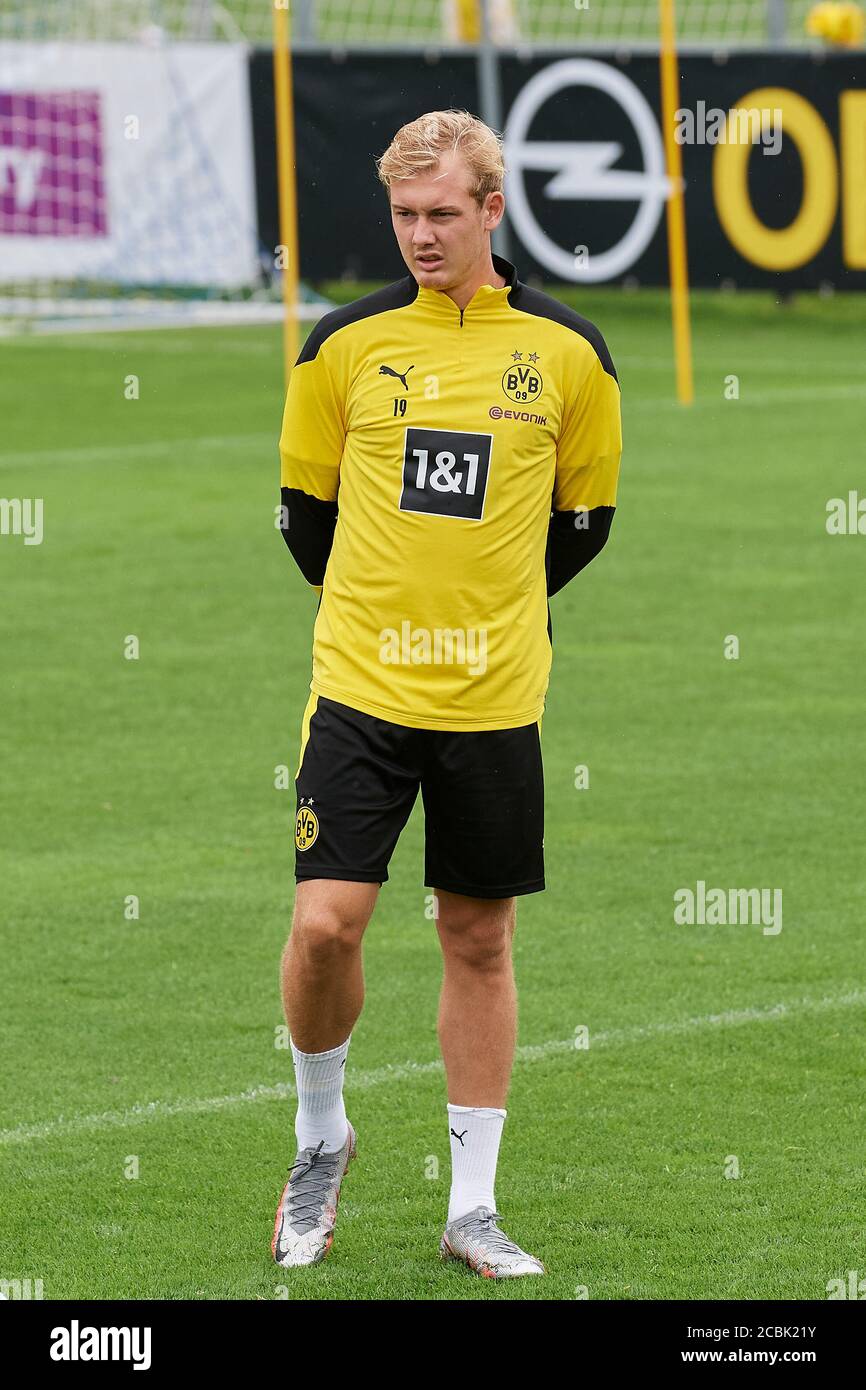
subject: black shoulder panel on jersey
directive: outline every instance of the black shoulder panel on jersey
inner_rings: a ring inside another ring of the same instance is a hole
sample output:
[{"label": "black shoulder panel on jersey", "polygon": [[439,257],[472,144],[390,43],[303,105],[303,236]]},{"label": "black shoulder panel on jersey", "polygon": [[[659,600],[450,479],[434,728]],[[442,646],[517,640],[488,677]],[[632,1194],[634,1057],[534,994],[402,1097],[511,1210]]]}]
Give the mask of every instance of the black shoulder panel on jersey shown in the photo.
[{"label": "black shoulder panel on jersey", "polygon": [[329,311],[314,325],[305,342],[298,357],[296,365],[314,359],[323,343],[330,335],[348,325],[373,315],[404,307],[412,303],[418,294],[418,283],[410,274],[403,278],[348,304]]},{"label": "black shoulder panel on jersey", "polygon": [[618,381],[612,358],[602,335],[594,324],[547,294],[518,281],[508,296],[508,303],[517,310],[549,319],[570,329],[588,341],[595,351],[605,371]]}]

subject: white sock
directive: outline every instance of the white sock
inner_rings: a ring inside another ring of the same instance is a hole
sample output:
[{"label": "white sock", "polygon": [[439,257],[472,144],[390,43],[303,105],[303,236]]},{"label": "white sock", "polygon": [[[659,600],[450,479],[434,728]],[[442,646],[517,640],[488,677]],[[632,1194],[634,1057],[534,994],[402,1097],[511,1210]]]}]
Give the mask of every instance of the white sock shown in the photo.
[{"label": "white sock", "polygon": [[453,1105],[449,1103],[448,1108],[452,1166],[452,1179],[449,1202],[448,1223],[482,1205],[495,1212],[494,1187],[499,1147],[506,1113],[504,1109]]},{"label": "white sock", "polygon": [[298,1106],[295,1122],[295,1131],[299,1148],[316,1147],[324,1139],[323,1151],[335,1152],[342,1148],[349,1133],[342,1092],[343,1088],[344,1067],[352,1034],[345,1042],[332,1050],[318,1053],[303,1053],[291,1041],[298,1097]]}]

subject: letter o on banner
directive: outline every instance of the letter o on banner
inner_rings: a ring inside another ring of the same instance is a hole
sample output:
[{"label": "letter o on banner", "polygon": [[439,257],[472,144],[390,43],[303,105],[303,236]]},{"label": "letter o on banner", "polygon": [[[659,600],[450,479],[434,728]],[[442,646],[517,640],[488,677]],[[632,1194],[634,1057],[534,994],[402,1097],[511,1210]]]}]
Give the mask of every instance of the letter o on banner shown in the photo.
[{"label": "letter o on banner", "polygon": [[764,88],[754,90],[736,104],[740,109],[781,110],[783,135],[795,140],[803,167],[803,199],[799,211],[787,228],[769,228],[756,215],[749,196],[748,178],[749,162],[754,146],[751,142],[717,144],[713,162],[713,190],[717,216],[732,245],[748,261],[765,269],[780,271],[795,269],[811,260],[826,243],[835,219],[838,203],[838,168],[833,140],[821,116],[807,100],[789,88]]}]

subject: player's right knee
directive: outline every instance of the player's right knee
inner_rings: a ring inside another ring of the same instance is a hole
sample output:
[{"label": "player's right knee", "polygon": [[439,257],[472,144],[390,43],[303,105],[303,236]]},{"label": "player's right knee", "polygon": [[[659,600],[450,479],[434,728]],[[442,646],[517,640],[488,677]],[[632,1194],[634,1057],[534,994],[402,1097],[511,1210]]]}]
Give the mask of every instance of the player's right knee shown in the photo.
[{"label": "player's right knee", "polygon": [[300,915],[295,921],[292,934],[296,944],[301,947],[310,959],[326,962],[335,957],[352,953],[359,948],[367,922],[365,914],[319,905],[315,910]]}]

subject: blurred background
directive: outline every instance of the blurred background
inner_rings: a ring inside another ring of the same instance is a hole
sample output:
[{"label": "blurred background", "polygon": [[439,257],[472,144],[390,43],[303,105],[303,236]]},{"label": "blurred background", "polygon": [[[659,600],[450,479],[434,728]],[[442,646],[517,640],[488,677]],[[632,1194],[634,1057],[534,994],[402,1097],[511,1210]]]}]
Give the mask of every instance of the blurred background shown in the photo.
[{"label": "blurred background", "polygon": [[[334,279],[393,279],[403,268],[389,235],[386,202],[370,182],[371,163],[399,125],[430,108],[465,106],[505,133],[510,176],[509,213],[499,249],[519,254],[522,273],[580,283],[664,285],[669,277],[663,213],[666,195],[658,70],[660,7],[655,0],[295,0],[292,6],[258,0],[51,0],[4,0],[0,15],[3,73],[0,319],[32,325],[158,317],[213,322],[225,314],[267,321],[286,262],[276,251],[289,237],[279,223],[273,68],[274,21],[281,13],[292,36],[299,259],[287,268],[303,282],[302,303],[317,299],[313,287]],[[789,140],[769,157],[738,165],[698,130],[683,144],[693,283],[709,286],[862,287],[864,221],[858,199],[864,11],[857,3],[810,5],[806,0],[678,0],[676,12],[681,107],[693,112],[753,106],[748,94],[773,86],[792,91]],[[842,247],[835,234],[840,178]],[[335,209],[351,208],[351,235]]]},{"label": "blurred background", "polygon": [[[484,1298],[493,1294],[434,1261],[449,1173],[445,1089],[434,1028],[440,968],[416,806],[365,943],[368,996],[347,1069],[347,1103],[362,1142],[331,1258],[280,1295],[268,1252],[274,1209],[291,1158],[291,1068],[276,979],[293,897],[294,776],[309,679],[315,597],[294,568],[275,523],[285,356],[325,309],[405,274],[373,163],[401,124],[432,108],[467,107],[505,134],[507,213],[497,246],[529,280],[599,324],[622,382],[625,447],[617,518],[605,553],[552,602],[554,664],[544,723],[548,891],[522,903],[515,951],[522,1021],[497,1197],[513,1231],[549,1263],[550,1279],[519,1297],[592,1298],[822,1298],[862,1251],[862,923],[866,885],[855,841],[866,771],[862,736],[866,223],[866,59],[862,5],[754,0],[677,0],[677,58],[660,67],[663,5],[637,0],[294,0],[291,11],[256,0],[0,0],[0,1017],[1,1284],[59,1298]],[[677,925],[673,894],[697,883],[784,891],[784,927]],[[275,99],[274,35],[290,28],[292,101]],[[756,110],[735,139],[720,139],[732,110]],[[277,178],[278,125],[290,177]]]}]

